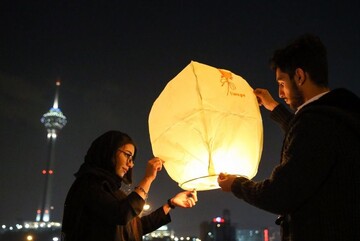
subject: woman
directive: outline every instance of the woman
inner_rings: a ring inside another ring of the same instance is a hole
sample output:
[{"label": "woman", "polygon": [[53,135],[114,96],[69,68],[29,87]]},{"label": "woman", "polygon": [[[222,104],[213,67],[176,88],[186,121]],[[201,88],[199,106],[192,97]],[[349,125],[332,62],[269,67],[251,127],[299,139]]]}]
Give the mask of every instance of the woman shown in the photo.
[{"label": "woman", "polygon": [[122,183],[128,184],[132,184],[132,173],[136,152],[136,147],[133,141],[127,134],[117,131],[108,131],[99,137],[93,142],[86,155],[85,160],[78,171],[75,175],[76,179],[70,189],[66,198],[62,226],[62,240],[66,241],[85,240],[105,241],[110,240],[138,241],[142,240],[142,236],[155,230],[171,221],[169,211],[176,207],[189,208],[193,207],[197,201],[197,197],[196,192],[186,191],[180,192],[161,207],[148,215],[141,217],[139,216],[143,209],[151,184],[155,179],[158,171],[162,169],[163,161],[158,158],[154,158],[148,161],[144,177],[131,193],[127,196],[120,188]]}]

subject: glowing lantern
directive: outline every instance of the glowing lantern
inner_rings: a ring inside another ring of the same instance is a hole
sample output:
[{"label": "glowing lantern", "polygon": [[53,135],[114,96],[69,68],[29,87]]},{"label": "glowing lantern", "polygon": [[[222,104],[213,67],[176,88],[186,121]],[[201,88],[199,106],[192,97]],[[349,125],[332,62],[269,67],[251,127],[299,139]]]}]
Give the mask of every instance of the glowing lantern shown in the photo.
[{"label": "glowing lantern", "polygon": [[217,177],[220,172],[245,176],[251,178],[256,175],[262,151],[263,137],[262,121],[258,103],[252,89],[244,79],[227,70],[219,69],[193,61],[169,82],[154,103],[149,114],[149,130],[153,153],[165,161],[164,166],[170,177],[178,183],[180,187],[186,190],[195,189],[199,191],[219,188],[217,181]]}]

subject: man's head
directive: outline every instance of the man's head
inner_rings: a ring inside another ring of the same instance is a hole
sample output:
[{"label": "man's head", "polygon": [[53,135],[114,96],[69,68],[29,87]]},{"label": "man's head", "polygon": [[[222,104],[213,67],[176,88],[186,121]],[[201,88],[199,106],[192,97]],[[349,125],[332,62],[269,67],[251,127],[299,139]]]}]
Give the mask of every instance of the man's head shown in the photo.
[{"label": "man's head", "polygon": [[318,37],[310,34],[306,34],[301,36],[284,48],[276,50],[271,60],[270,61],[271,67],[276,73],[276,79],[279,85],[279,96],[284,99],[287,104],[289,104],[292,109],[296,109],[308,99],[315,95],[328,86],[328,73],[327,54],[326,49]]}]

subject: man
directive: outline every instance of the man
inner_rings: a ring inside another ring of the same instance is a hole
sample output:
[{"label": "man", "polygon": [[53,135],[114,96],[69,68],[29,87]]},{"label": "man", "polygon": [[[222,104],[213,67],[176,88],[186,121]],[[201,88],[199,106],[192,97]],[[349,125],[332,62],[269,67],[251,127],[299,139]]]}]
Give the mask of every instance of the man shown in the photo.
[{"label": "man", "polygon": [[330,90],[328,86],[327,54],[324,46],[318,37],[306,34],[302,36],[284,48],[276,51],[271,61],[272,68],[275,72],[279,88],[279,96],[296,112],[292,115],[284,106],[276,102],[265,89],[258,89],[254,91],[261,105],[271,111],[271,117],[281,125],[285,133],[281,155],[280,164],[274,168],[269,178],[256,182],[243,177],[221,173],[218,178],[218,182],[223,191],[231,192],[237,197],[254,206],[273,213],[281,215],[277,222],[282,226],[282,239],[294,241],[337,241],[341,240],[348,241],[360,240],[360,98],[346,89]]}]

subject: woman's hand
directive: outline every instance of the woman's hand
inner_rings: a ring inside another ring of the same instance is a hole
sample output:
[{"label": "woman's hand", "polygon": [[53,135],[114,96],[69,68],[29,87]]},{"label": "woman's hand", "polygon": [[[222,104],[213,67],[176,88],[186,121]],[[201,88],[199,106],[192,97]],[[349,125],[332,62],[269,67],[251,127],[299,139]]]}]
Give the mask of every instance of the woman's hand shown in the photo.
[{"label": "woman's hand", "polygon": [[179,193],[172,198],[170,200],[172,205],[177,206],[175,207],[190,208],[194,206],[198,200],[196,190],[192,191],[184,191]]},{"label": "woman's hand", "polygon": [[163,160],[157,157],[154,157],[148,161],[145,172],[145,176],[144,177],[136,187],[134,191],[136,192],[145,200],[147,197],[152,183],[155,179],[157,175],[157,172],[161,170],[164,162]]},{"label": "woman's hand", "polygon": [[155,158],[150,159],[146,167],[145,176],[144,178],[147,179],[152,182],[156,178],[157,174],[157,172],[162,170],[162,168],[164,161],[161,159],[157,157],[153,157]]}]

